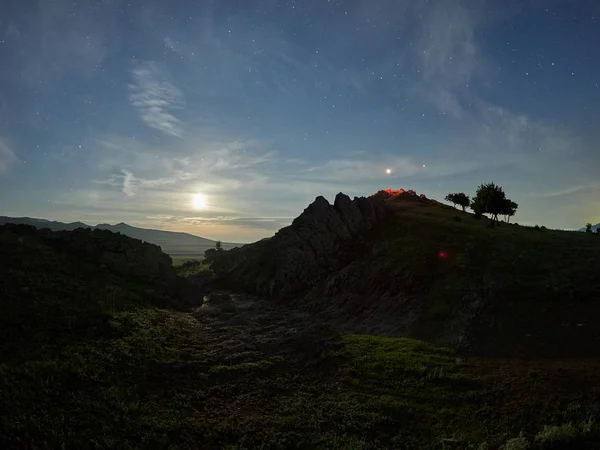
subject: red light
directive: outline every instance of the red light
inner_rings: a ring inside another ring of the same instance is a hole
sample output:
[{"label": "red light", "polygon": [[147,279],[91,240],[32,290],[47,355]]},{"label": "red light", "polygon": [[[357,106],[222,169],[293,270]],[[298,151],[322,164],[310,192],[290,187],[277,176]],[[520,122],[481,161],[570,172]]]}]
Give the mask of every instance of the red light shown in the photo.
[{"label": "red light", "polygon": [[438,257],[441,259],[448,259],[449,255],[447,252],[443,251],[439,251],[438,253]]}]

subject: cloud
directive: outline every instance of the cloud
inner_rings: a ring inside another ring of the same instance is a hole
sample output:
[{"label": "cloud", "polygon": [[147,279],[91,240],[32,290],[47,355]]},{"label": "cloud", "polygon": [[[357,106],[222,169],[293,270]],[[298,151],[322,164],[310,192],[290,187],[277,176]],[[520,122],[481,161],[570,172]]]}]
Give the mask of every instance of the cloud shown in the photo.
[{"label": "cloud", "polygon": [[200,192],[207,195],[209,206],[206,210],[213,213],[229,211],[233,208],[247,206],[246,194],[255,189],[259,189],[272,182],[267,174],[267,168],[273,168],[277,160],[277,152],[269,148],[268,144],[255,140],[234,139],[228,142],[224,140],[210,140],[198,137],[194,138],[188,135],[185,140],[178,140],[167,148],[148,145],[138,142],[130,147],[126,146],[130,140],[113,136],[96,140],[103,150],[98,152],[97,170],[102,174],[96,178],[95,184],[105,189],[123,193],[128,197],[135,197],[138,203],[132,207],[141,207],[145,201],[153,203],[158,208],[177,209],[192,212],[190,199],[193,194]]},{"label": "cloud", "polygon": [[329,161],[321,165],[311,167],[299,173],[301,177],[310,179],[314,178],[327,183],[360,183],[381,182],[385,174],[386,168],[391,168],[394,177],[411,176],[419,172],[421,168],[410,158],[387,155],[373,158],[373,156],[363,159],[342,159]]},{"label": "cloud", "polygon": [[0,174],[6,174],[10,168],[18,159],[14,152],[8,145],[5,141],[0,138]]},{"label": "cloud", "polygon": [[150,127],[172,136],[182,138],[184,134],[181,121],[170,111],[174,109],[181,109],[185,103],[184,95],[176,86],[166,79],[164,74],[154,62],[146,62],[138,65],[131,72],[133,83],[129,85],[131,91],[130,100],[133,106],[138,109],[141,119]]},{"label": "cloud", "polygon": [[484,128],[488,131],[492,130],[504,136],[503,141],[509,149],[516,149],[522,152],[545,157],[559,157],[570,156],[580,148],[583,147],[580,140],[573,136],[566,130],[549,126],[541,121],[535,120],[524,114],[517,114],[508,109],[497,106],[488,105],[480,107],[482,113]]},{"label": "cloud", "polygon": [[285,226],[289,225],[293,221],[294,217],[263,217],[259,218],[251,217],[227,216],[196,217],[163,215],[147,216],[147,219],[152,220],[164,225],[182,225],[187,227],[192,226],[204,227],[209,226],[224,226],[244,228],[268,230],[275,231]]},{"label": "cloud", "polygon": [[173,51],[177,53],[181,53],[181,51],[178,43],[174,41],[174,40],[167,36],[163,40],[164,43],[166,47]]},{"label": "cloud", "polygon": [[536,198],[552,198],[566,196],[571,196],[575,194],[584,193],[595,193],[600,187],[600,183],[588,183],[590,184],[585,184],[570,186],[563,189],[557,190],[553,190],[545,192],[537,193],[532,193],[528,194],[529,197]]},{"label": "cloud", "polygon": [[108,0],[92,4],[88,7],[82,8],[70,0],[56,0],[51,2],[41,1],[24,3],[20,2],[12,2],[14,6],[8,6],[10,20],[3,31],[6,37],[19,42],[12,52],[11,69],[15,83],[26,83],[39,89],[45,86],[55,88],[57,80],[66,74],[72,77],[90,77],[99,69],[107,56],[109,47],[119,38],[116,30],[116,16],[113,11],[118,0]]},{"label": "cloud", "polygon": [[126,170],[122,170],[123,176],[122,192],[126,195],[129,196],[134,196],[135,194],[135,186],[134,188],[135,178],[133,174],[133,173]]},{"label": "cloud", "polygon": [[474,38],[477,22],[474,12],[459,2],[449,3],[445,1],[440,1],[424,12],[422,17],[419,43],[414,48],[420,69],[421,83],[418,89],[425,99],[433,104],[443,113],[448,113],[457,118],[463,116],[463,109],[460,99],[461,91],[466,90],[478,63],[479,51]]}]

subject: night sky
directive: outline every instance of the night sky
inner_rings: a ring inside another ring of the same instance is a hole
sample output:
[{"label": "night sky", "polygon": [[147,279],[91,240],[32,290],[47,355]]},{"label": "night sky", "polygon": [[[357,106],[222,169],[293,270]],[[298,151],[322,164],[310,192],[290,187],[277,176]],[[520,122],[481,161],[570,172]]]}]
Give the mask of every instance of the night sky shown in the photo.
[{"label": "night sky", "polygon": [[473,193],[479,184],[492,181],[503,186],[508,197],[520,204],[514,222],[572,229],[600,219],[600,1],[453,1],[326,1],[155,1],[46,1],[2,0],[0,15],[0,215],[40,217],[64,221],[127,223],[138,226],[185,231],[211,238],[244,243],[270,235],[296,217],[318,194],[332,200],[337,192],[366,196],[382,188],[411,189],[441,201],[448,192]]}]

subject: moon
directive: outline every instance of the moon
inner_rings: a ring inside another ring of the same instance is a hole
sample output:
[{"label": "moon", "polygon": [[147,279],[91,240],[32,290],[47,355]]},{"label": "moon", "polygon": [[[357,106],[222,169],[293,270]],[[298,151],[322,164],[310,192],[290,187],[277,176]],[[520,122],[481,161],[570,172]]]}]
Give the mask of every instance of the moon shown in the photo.
[{"label": "moon", "polygon": [[385,171],[386,174],[390,174],[392,173],[392,169],[391,168],[387,168]]},{"label": "moon", "polygon": [[203,194],[199,193],[195,193],[192,198],[192,202],[193,206],[197,209],[201,209],[205,208],[206,204],[206,198]]}]

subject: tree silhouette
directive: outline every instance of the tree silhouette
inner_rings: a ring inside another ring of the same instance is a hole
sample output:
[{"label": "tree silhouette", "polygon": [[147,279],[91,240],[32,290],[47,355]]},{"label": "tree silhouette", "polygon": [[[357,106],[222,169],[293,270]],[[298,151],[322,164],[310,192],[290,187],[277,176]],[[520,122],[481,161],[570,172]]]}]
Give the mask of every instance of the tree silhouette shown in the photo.
[{"label": "tree silhouette", "polygon": [[491,224],[499,223],[498,214],[502,214],[507,208],[508,204],[503,188],[493,183],[481,184],[478,188],[474,199],[471,206],[477,216],[487,213],[491,215]]},{"label": "tree silhouette", "polygon": [[507,222],[509,222],[511,217],[515,215],[519,205],[516,202],[509,200],[510,205],[509,208],[507,216]]},{"label": "tree silhouette", "polygon": [[462,207],[463,213],[468,206],[469,208],[470,202],[470,198],[464,193],[449,193],[445,198],[445,200],[451,202],[454,206],[458,205]]},{"label": "tree silhouette", "polygon": [[215,243],[215,248],[217,251],[221,251],[223,250],[222,247],[222,242],[219,240],[218,239]]},{"label": "tree silhouette", "polygon": [[482,216],[485,211],[483,205],[475,199],[473,199],[469,205],[472,210],[473,210],[475,218],[480,220]]},{"label": "tree silhouette", "polygon": [[587,223],[585,227],[585,231],[588,233],[591,233],[592,231],[592,225],[591,223]]},{"label": "tree silhouette", "polygon": [[506,217],[506,222],[508,223],[510,219],[510,217],[514,216],[515,213],[518,208],[518,204],[514,202],[509,199],[505,199],[500,214]]}]

